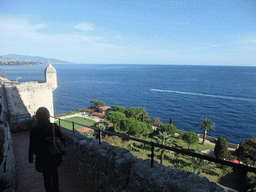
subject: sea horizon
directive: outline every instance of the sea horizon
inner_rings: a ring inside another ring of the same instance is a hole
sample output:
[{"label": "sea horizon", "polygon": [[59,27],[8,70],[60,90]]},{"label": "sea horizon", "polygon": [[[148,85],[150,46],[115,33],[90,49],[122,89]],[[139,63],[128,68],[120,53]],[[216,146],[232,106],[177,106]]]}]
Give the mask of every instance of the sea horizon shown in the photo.
[{"label": "sea horizon", "polygon": [[[152,121],[154,117],[159,117],[163,123],[169,123],[171,116],[178,130],[193,131],[201,134],[204,133],[195,127],[200,118],[208,118],[213,120],[216,125],[216,132],[212,132],[209,136],[217,138],[220,136],[224,136],[228,142],[237,144],[250,137],[256,135],[256,124],[254,118],[256,114],[256,69],[251,66],[220,66],[198,65],[165,65],[135,64],[131,65],[127,64],[53,64],[57,72],[57,79],[58,87],[53,93],[55,114],[62,113],[88,107],[90,104],[90,100],[95,99],[105,102],[107,106],[118,105],[126,108],[135,107],[145,107]],[[19,76],[21,81],[43,80],[45,66],[5,66],[1,68],[6,72],[8,80],[16,80]],[[159,91],[151,90],[155,89]]]}]

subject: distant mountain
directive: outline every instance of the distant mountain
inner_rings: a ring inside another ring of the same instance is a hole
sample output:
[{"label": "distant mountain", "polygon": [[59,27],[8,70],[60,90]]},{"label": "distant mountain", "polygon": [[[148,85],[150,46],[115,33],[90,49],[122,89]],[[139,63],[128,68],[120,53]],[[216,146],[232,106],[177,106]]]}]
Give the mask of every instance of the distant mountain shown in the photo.
[{"label": "distant mountain", "polygon": [[72,64],[75,62],[71,63],[72,62],[64,61],[60,60],[51,58],[47,58],[36,56],[21,55],[13,54],[10,54],[6,55],[0,56],[0,62],[25,62],[25,63],[29,62],[41,64],[50,64],[48,63],[55,64]]}]

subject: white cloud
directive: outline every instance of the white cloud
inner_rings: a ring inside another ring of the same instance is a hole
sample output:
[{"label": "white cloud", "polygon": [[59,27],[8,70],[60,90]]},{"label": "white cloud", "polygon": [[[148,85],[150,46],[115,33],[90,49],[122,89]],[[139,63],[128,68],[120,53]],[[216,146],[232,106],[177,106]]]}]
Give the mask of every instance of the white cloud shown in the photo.
[{"label": "white cloud", "polygon": [[85,60],[84,62],[92,63],[99,59],[99,54],[101,58],[100,62],[106,58],[114,58],[116,57],[115,53],[122,50],[124,48],[115,44],[106,37],[99,36],[65,33],[43,33],[37,30],[47,27],[47,25],[43,24],[30,24],[27,20],[23,19],[11,18],[2,18],[0,15],[0,45],[3,49],[1,50],[0,55],[8,53],[21,54],[32,55],[36,55],[73,61],[75,62],[79,62],[79,60]]},{"label": "white cloud", "polygon": [[94,29],[94,24],[92,23],[80,23],[76,25],[73,27],[83,31],[93,31]]},{"label": "white cloud", "polygon": [[31,25],[26,22],[26,20],[22,19],[16,19],[5,17],[0,17],[0,26],[2,29],[3,30],[8,30],[12,32],[22,32],[35,31],[40,29],[47,28],[48,26],[44,24],[39,24]]}]

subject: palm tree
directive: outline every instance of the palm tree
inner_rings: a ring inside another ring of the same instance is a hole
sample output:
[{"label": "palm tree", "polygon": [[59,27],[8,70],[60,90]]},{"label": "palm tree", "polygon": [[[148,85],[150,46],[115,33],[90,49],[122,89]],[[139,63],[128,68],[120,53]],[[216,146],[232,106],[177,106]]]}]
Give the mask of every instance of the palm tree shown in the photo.
[{"label": "palm tree", "polygon": [[[167,132],[159,132],[159,134],[157,134],[159,135],[152,137],[156,139],[157,143],[164,145],[170,146],[171,144],[174,140],[174,138],[170,135],[167,134]],[[162,149],[160,159],[160,164],[163,164],[164,156],[165,149],[163,147]]]},{"label": "palm tree", "polygon": [[201,118],[199,122],[196,126],[199,128],[201,128],[204,132],[202,145],[203,143],[204,145],[207,133],[208,129],[210,133],[212,128],[213,131],[215,131],[215,123],[210,119],[205,118]]}]

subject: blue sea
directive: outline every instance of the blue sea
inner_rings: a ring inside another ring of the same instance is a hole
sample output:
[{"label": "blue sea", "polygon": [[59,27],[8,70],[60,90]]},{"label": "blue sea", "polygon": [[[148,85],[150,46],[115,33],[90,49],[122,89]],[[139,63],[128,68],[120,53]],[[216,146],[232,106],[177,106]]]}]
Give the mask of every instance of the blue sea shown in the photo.
[{"label": "blue sea", "polygon": [[[224,136],[228,142],[235,143],[239,143],[248,138],[256,135],[256,67],[218,66],[173,65],[122,65],[118,64],[112,65],[95,65],[83,64],[65,65],[53,65],[57,71],[58,88],[53,93],[55,114],[62,113],[80,108],[81,109],[90,106],[90,100],[95,99],[105,102],[109,106],[116,105],[123,106],[127,108],[134,107],[145,107],[151,119],[158,116],[163,123],[169,123],[171,116],[177,129],[188,131],[193,131],[203,134],[202,130],[195,128],[200,118],[208,118],[213,120],[216,125],[216,132],[212,131],[210,136],[217,137]],[[9,80],[15,80],[20,77],[19,81],[44,80],[44,70],[47,66],[6,66],[1,67],[5,72]]]}]

